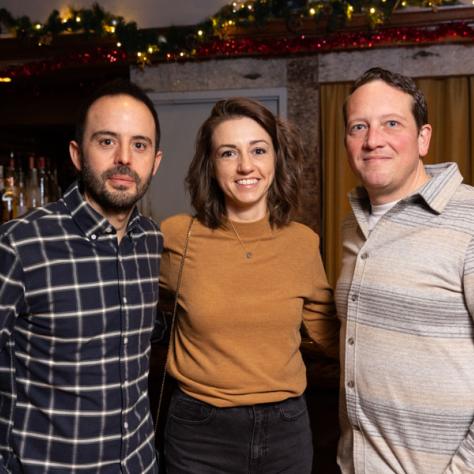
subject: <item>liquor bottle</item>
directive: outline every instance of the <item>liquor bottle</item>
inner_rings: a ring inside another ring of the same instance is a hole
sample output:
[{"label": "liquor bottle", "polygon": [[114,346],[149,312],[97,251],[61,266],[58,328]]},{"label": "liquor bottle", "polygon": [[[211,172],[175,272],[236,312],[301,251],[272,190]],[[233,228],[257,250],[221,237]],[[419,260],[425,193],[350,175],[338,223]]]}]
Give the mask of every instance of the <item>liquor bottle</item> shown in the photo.
[{"label": "liquor bottle", "polygon": [[2,195],[2,221],[5,222],[17,216],[17,197],[16,178],[15,161],[15,157],[13,152],[11,152],[10,155],[8,167],[7,167],[4,180],[5,184],[4,191]]},{"label": "liquor bottle", "polygon": [[48,201],[48,191],[47,176],[45,168],[46,162],[45,164],[45,159],[42,155],[38,159],[38,177],[39,197],[39,201],[38,205],[41,206],[45,205]]},{"label": "liquor bottle", "polygon": [[54,185],[56,189],[56,200],[62,197],[62,191],[61,187],[59,183],[58,176],[57,167],[54,167],[53,172],[53,179]]},{"label": "liquor bottle", "polygon": [[15,182],[17,177],[16,174],[16,162],[14,152],[11,152],[9,158],[8,166],[6,170],[5,181],[8,176],[13,176]]},{"label": "liquor bottle", "polygon": [[[2,203],[1,199],[4,191],[4,169],[3,165],[0,165],[0,209],[1,207],[1,203]],[[1,211],[0,214],[0,224],[3,223],[3,217]]]},{"label": "liquor bottle", "polygon": [[26,184],[27,186],[27,204],[28,210],[39,206],[40,198],[40,191],[38,181],[38,174],[37,170],[35,166],[35,156],[31,154],[28,158],[28,172]]},{"label": "liquor bottle", "polygon": [[17,187],[17,216],[20,216],[26,213],[28,209],[27,204],[27,193],[25,187],[25,181],[23,169],[19,167],[17,175],[18,176]]},{"label": "liquor bottle", "polygon": [[4,178],[4,169],[3,165],[0,165],[0,195],[3,193],[5,185]]},{"label": "liquor bottle", "polygon": [[52,166],[51,160],[48,156],[46,163],[47,162],[46,172],[47,176],[47,183],[48,187],[47,191],[48,197],[48,202],[53,202],[57,200],[60,196],[59,195],[56,168]]},{"label": "liquor bottle", "polygon": [[5,222],[16,217],[18,212],[18,202],[17,191],[14,179],[14,175],[8,174],[5,180],[5,188],[1,198],[2,210],[2,221]]}]

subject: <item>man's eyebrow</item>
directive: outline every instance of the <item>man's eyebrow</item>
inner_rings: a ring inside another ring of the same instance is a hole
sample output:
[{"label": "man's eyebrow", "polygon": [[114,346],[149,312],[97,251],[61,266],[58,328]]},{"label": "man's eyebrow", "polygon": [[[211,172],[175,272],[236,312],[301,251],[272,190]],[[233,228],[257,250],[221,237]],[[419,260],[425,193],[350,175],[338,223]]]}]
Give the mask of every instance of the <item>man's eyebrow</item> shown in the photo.
[{"label": "man's eyebrow", "polygon": [[151,138],[148,137],[143,135],[136,135],[132,137],[135,140],[143,140],[150,144],[152,144],[152,142]]},{"label": "man's eyebrow", "polygon": [[[116,138],[120,137],[118,133],[107,130],[101,130],[94,132],[91,136],[91,140],[95,139],[102,136],[111,136],[115,138]],[[137,140],[141,140],[145,141],[150,144],[152,144],[152,140],[148,137],[143,135],[136,135],[132,137],[132,139]]]},{"label": "man's eyebrow", "polygon": [[94,139],[104,135],[113,136],[111,137],[117,138],[118,136],[118,134],[114,132],[106,130],[100,130],[95,132],[91,135],[91,139]]}]

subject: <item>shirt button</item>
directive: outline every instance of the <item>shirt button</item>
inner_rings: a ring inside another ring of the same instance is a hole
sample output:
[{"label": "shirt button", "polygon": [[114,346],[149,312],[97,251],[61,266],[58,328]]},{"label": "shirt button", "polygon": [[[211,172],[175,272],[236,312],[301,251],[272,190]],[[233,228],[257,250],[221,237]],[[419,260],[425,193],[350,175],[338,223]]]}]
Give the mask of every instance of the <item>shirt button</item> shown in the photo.
[{"label": "shirt button", "polygon": [[347,386],[352,389],[355,386],[354,381],[350,380],[352,381],[348,381],[347,384]]},{"label": "shirt button", "polygon": [[358,297],[356,296],[358,295],[354,294],[351,296],[352,301],[356,301]]},{"label": "shirt button", "polygon": [[123,342],[125,345],[128,344],[128,337],[125,337],[123,341]]},{"label": "shirt button", "polygon": [[368,258],[368,253],[364,253],[361,255],[361,259],[365,260],[366,259]]},{"label": "shirt button", "polygon": [[123,426],[124,426],[125,429],[128,429],[128,422],[124,422]]},{"label": "shirt button", "polygon": [[96,240],[97,239],[97,235],[95,234],[91,234],[91,237],[90,235],[91,240]]},{"label": "shirt button", "polygon": [[125,297],[123,297],[123,303],[126,304],[127,302],[127,298]]},{"label": "shirt button", "polygon": [[112,231],[112,227],[108,227],[106,230],[107,233],[111,233]]},{"label": "shirt button", "polygon": [[348,342],[348,344],[352,346],[353,344],[354,346],[354,339],[351,337],[350,337],[347,342]]}]

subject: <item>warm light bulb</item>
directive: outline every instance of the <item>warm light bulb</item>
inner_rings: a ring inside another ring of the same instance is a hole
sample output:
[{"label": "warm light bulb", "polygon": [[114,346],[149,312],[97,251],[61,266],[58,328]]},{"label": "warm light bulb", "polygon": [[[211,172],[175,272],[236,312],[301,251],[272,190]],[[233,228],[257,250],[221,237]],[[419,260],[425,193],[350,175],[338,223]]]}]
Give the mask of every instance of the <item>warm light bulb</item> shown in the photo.
[{"label": "warm light bulb", "polygon": [[153,52],[153,48],[151,47],[149,47],[147,51],[148,51],[148,53],[152,54]]},{"label": "warm light bulb", "polygon": [[316,14],[316,10],[314,8],[310,8],[309,10],[309,14],[312,16],[314,16]]},{"label": "warm light bulb", "polygon": [[80,23],[81,21],[81,17],[79,16],[77,16],[76,19],[75,19],[77,23]]},{"label": "warm light bulb", "polygon": [[371,15],[372,14],[373,15],[376,11],[377,10],[373,7],[371,7],[369,11]]},{"label": "warm light bulb", "polygon": [[120,48],[122,45],[122,43],[121,42],[117,42],[116,45],[116,46]]},{"label": "warm light bulb", "polygon": [[137,52],[137,56],[140,57],[142,56],[142,52]]},{"label": "warm light bulb", "polygon": [[35,25],[35,29],[40,30],[42,27],[43,26],[39,23],[38,23],[36,24]]},{"label": "warm light bulb", "polygon": [[200,37],[202,37],[204,34],[203,30],[198,30],[197,35]]},{"label": "warm light bulb", "polygon": [[354,11],[354,7],[351,5],[349,5],[348,8],[349,11],[352,12]]},{"label": "warm light bulb", "polygon": [[12,79],[9,77],[0,77],[0,83],[8,83],[12,82]]}]

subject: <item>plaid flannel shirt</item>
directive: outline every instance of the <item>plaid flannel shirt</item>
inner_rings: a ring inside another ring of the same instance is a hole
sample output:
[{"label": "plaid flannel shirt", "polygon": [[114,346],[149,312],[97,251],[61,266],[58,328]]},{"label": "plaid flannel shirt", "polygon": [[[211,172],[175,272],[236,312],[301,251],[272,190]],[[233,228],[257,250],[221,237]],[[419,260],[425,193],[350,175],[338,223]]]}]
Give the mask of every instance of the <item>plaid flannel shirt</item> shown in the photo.
[{"label": "plaid flannel shirt", "polygon": [[125,235],[119,245],[114,227],[85,202],[77,183],[68,189],[63,198],[0,227],[0,472],[53,473],[138,473],[157,472],[154,445],[154,433],[147,392],[151,332],[155,321],[162,236],[155,224],[134,210]]}]

